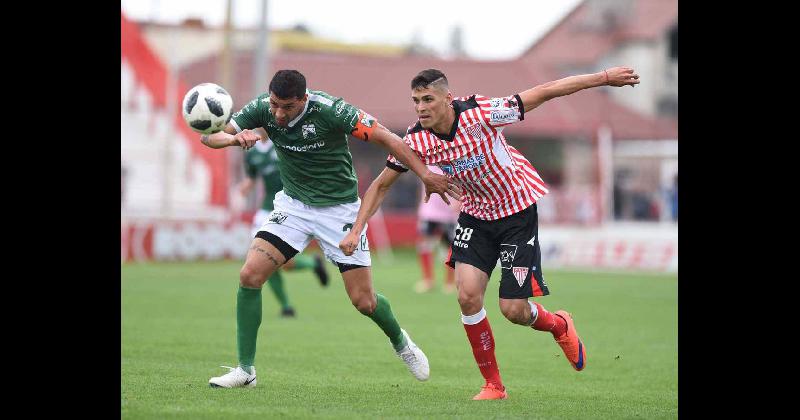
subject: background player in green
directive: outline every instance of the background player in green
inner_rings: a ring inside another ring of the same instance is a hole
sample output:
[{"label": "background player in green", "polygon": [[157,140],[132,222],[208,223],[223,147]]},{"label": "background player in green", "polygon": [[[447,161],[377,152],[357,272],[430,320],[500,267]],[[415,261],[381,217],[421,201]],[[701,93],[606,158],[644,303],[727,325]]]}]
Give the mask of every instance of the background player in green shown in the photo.
[{"label": "background player in green", "polygon": [[[260,209],[253,215],[251,236],[254,237],[273,209],[273,201],[277,192],[283,189],[278,166],[278,157],[272,142],[260,141],[243,154],[244,168],[246,176],[238,186],[239,192],[245,197],[251,192],[257,183],[260,175],[264,194]],[[282,266],[282,270],[307,269],[313,269],[322,286],[328,286],[328,277],[322,258],[317,255],[298,254]],[[295,310],[290,303],[280,270],[278,270],[268,279],[267,283],[281,306],[281,317],[295,317]]]},{"label": "background player in green", "polygon": [[460,199],[460,187],[448,182],[447,177],[431,172],[400,138],[383,127],[370,115],[339,98],[320,91],[307,91],[305,77],[296,70],[280,70],[272,78],[268,92],[254,99],[234,115],[224,131],[201,137],[201,142],[212,149],[238,145],[248,150],[256,141],[269,138],[276,147],[284,190],[276,194],[273,212],[254,238],[240,273],[240,285],[237,297],[237,341],[240,364],[224,375],[209,379],[209,385],[216,387],[252,387],[256,385],[256,372],[254,366],[257,333],[261,320],[261,287],[268,277],[316,238],[328,259],[338,265],[351,303],[362,313],[378,325],[389,339],[396,353],[418,380],[428,380],[429,368],[426,356],[399,325],[387,299],[373,290],[370,267],[371,263],[365,226],[360,235],[359,246],[348,256],[338,246],[354,222],[360,205],[356,177],[348,144],[348,135],[383,146],[419,176],[425,185],[427,194],[438,193],[449,204],[448,195]]}]

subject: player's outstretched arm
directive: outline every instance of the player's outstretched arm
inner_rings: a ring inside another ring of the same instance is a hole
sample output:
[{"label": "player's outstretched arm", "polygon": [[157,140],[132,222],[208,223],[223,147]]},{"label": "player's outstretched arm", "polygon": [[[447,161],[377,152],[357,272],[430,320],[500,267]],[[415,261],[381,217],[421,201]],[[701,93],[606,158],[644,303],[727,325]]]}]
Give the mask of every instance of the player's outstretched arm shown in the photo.
[{"label": "player's outstretched arm", "polygon": [[589,88],[603,86],[611,86],[620,87],[628,85],[633,86],[639,83],[639,75],[635,73],[633,69],[628,67],[614,67],[597,73],[572,76],[539,85],[520,93],[519,96],[523,103],[525,112],[532,110],[548,100],[563,96],[569,95],[578,91]]},{"label": "player's outstretched arm", "polygon": [[350,231],[340,243],[339,246],[346,256],[352,255],[360,242],[360,236],[367,222],[377,210],[380,206],[393,183],[397,180],[401,172],[396,171],[386,167],[381,173],[371,184],[365,193],[361,203],[357,217]]},{"label": "player's outstretched arm", "polygon": [[256,141],[267,138],[266,130],[260,127],[250,130],[244,130],[238,134],[232,124],[228,123],[224,130],[210,135],[205,135],[201,136],[201,143],[211,148],[216,149],[232,146],[239,146],[246,150],[252,147]]},{"label": "player's outstretched arm", "polygon": [[393,156],[399,160],[411,170],[418,175],[425,185],[426,191],[425,203],[428,201],[430,194],[434,193],[438,193],[447,204],[451,204],[447,195],[460,200],[460,189],[456,184],[449,182],[446,176],[435,173],[429,170],[416,154],[400,137],[391,132],[378,123],[369,138],[373,141],[385,147]]}]

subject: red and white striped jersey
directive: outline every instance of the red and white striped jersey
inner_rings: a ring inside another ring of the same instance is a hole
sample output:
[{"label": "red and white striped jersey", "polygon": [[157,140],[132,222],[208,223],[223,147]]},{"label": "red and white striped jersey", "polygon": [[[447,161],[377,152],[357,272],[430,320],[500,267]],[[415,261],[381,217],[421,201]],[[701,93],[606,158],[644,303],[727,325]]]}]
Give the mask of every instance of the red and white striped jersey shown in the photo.
[{"label": "red and white striped jersey", "polygon": [[[482,220],[495,220],[510,216],[531,206],[548,192],[545,184],[531,163],[518,151],[507,143],[502,131],[505,126],[524,120],[524,108],[519,95],[496,98],[489,98],[479,95],[474,95],[468,98],[455,98],[452,103],[456,117],[450,133],[442,134],[423,128],[418,121],[408,129],[404,140],[425,164],[439,166],[450,179],[455,179],[462,189],[463,212]],[[403,173],[409,169],[393,156],[389,155],[386,166]]]}]

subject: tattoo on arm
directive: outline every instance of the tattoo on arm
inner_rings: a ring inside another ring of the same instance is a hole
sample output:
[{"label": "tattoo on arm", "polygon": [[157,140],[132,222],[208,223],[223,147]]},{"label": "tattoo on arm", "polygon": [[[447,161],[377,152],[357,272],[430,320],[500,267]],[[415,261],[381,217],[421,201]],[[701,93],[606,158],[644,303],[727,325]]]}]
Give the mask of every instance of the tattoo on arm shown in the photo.
[{"label": "tattoo on arm", "polygon": [[250,248],[251,250],[255,250],[263,254],[269,259],[277,266],[281,265],[280,264],[270,253],[256,245],[255,245]]}]

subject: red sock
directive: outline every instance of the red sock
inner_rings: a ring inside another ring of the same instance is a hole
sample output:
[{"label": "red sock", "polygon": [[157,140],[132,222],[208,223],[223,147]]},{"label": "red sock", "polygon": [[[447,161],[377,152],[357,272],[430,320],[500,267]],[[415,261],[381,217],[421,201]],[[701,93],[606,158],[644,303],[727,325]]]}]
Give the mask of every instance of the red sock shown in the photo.
[{"label": "red sock", "polygon": [[504,390],[497,363],[495,358],[494,345],[494,340],[491,328],[488,319],[484,311],[483,319],[476,324],[470,325],[465,323],[464,327],[471,345],[474,357],[482,375],[485,379],[487,383],[491,382],[499,389]]},{"label": "red sock", "polygon": [[427,280],[433,279],[432,254],[428,249],[424,251],[419,251],[418,254],[421,267],[422,268],[423,278]]},{"label": "red sock", "polygon": [[536,302],[531,303],[536,306],[538,313],[536,320],[532,324],[533,329],[541,331],[550,331],[554,337],[558,338],[566,332],[566,321],[562,318],[547,311],[543,306]]}]

